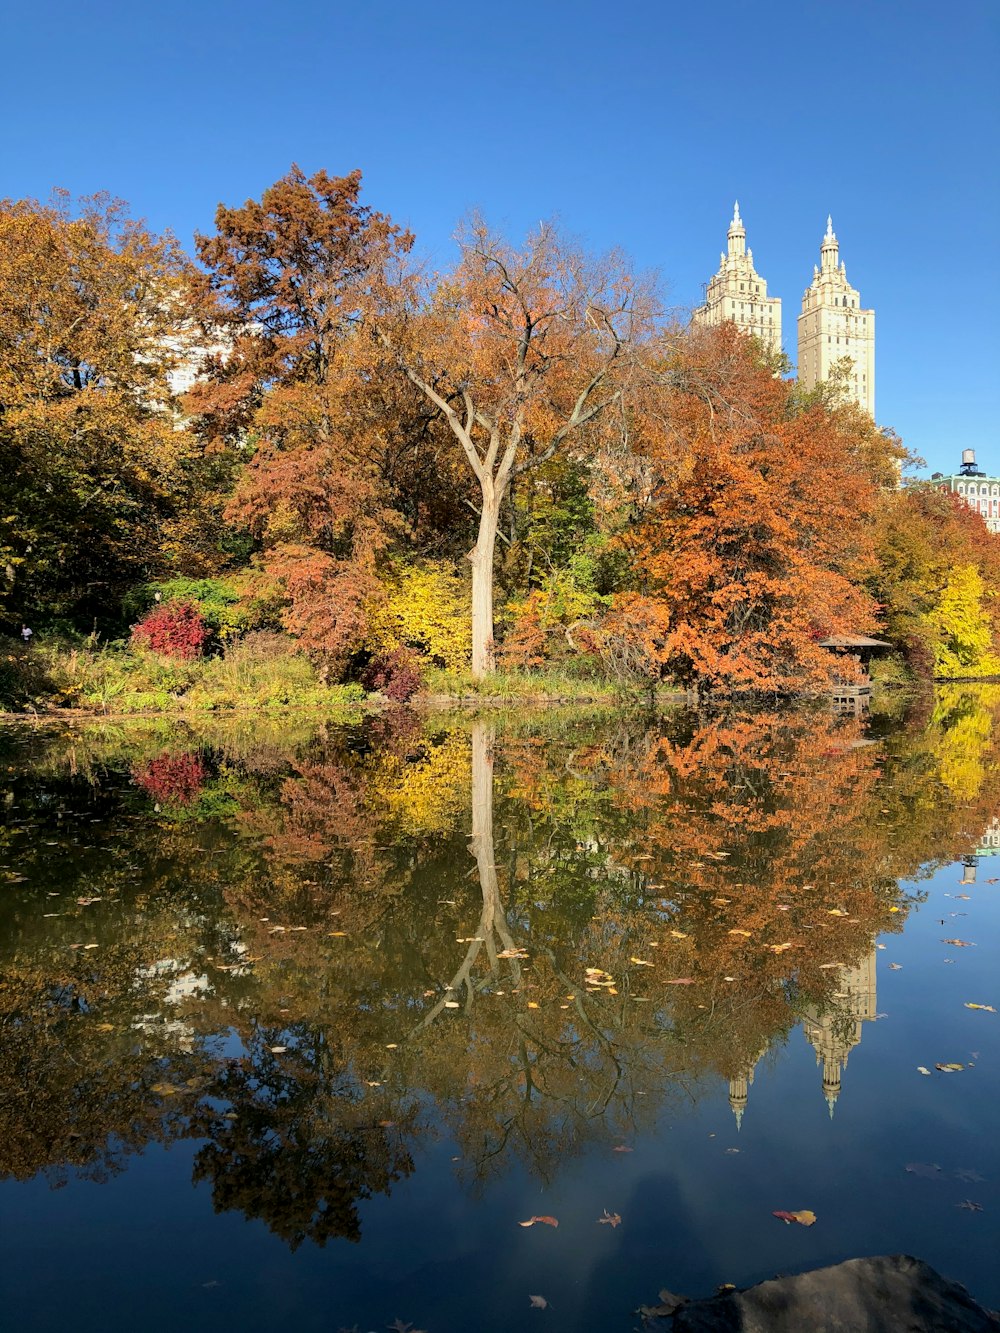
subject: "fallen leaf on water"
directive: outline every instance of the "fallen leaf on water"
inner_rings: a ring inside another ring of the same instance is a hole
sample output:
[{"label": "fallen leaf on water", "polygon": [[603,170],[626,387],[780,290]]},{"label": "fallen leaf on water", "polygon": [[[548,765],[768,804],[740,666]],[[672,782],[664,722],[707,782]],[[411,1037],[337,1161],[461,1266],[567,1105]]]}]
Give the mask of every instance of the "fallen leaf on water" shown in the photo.
[{"label": "fallen leaf on water", "polygon": [[916,1162],[911,1162],[905,1166],[905,1171],[910,1174],[923,1178],[939,1178],[941,1175],[941,1167],[937,1164],[931,1164]]},{"label": "fallen leaf on water", "polygon": [[966,1002],[964,1007],[974,1010],[979,1010],[993,1013],[998,1012],[994,1006],[971,1002]]},{"label": "fallen leaf on water", "polygon": [[975,943],[968,942],[958,939],[946,939],[941,941],[947,945],[958,947],[975,947]]},{"label": "fallen leaf on water", "polygon": [[617,1153],[630,1153],[634,1150],[630,1146],[624,1145],[618,1145],[611,1150]]},{"label": "fallen leaf on water", "polygon": [[621,1224],[621,1217],[616,1213],[611,1213],[605,1208],[602,1216],[597,1220],[598,1224],[605,1224],[610,1225],[613,1229]]},{"label": "fallen leaf on water", "polygon": [[739,1148],[731,1147],[724,1150],[728,1154],[737,1154],[740,1152]]},{"label": "fallen leaf on water", "polygon": [[718,1294],[723,1294],[727,1292],[736,1290],[735,1284],[731,1283],[722,1283],[717,1286],[716,1290]]},{"label": "fallen leaf on water", "polygon": [[346,937],[348,932],[344,931],[332,931],[327,933],[331,937]]},{"label": "fallen leaf on water", "polygon": [[768,950],[776,954],[780,954],[792,948],[793,946],[789,941],[784,943],[771,945],[767,946]]},{"label": "fallen leaf on water", "polygon": [[828,909],[828,914],[837,917],[844,917],[848,915],[848,913],[842,909],[837,908],[833,909]]},{"label": "fallen leaf on water", "polygon": [[639,966],[650,967],[655,965],[647,960],[643,960],[636,957],[631,957],[630,962],[635,965]]},{"label": "fallen leaf on water", "polygon": [[820,965],[820,970],[825,970],[835,968],[844,968],[846,965],[840,962],[830,962]]},{"label": "fallen leaf on water", "polygon": [[510,958],[523,959],[528,957],[527,953],[523,948],[517,947],[512,947],[499,953],[496,957],[506,959]]},{"label": "fallen leaf on water", "polygon": [[443,1008],[456,1009],[460,1008],[460,1003],[456,1001],[445,1001]]},{"label": "fallen leaf on water", "polygon": [[528,1009],[538,1009],[540,1005],[536,1002],[530,1001],[526,1004]]},{"label": "fallen leaf on water", "polygon": [[711,899],[712,905],[719,906],[724,906],[729,904],[731,900],[727,898],[719,897]]},{"label": "fallen leaf on water", "polygon": [[969,1200],[965,1200],[956,1205],[956,1207],[966,1210],[976,1212],[980,1212],[984,1211],[983,1206]]},{"label": "fallen leaf on water", "polygon": [[804,1226],[810,1226],[814,1224],[817,1219],[815,1213],[810,1210],[787,1211],[779,1210],[774,1210],[772,1215],[788,1224],[795,1222]]},{"label": "fallen leaf on water", "polygon": [[734,928],[729,930],[729,935],[738,936],[746,938],[750,938],[752,934],[750,931],[739,928]]},{"label": "fallen leaf on water", "polygon": [[163,1082],[152,1084],[150,1090],[162,1096],[170,1096],[177,1095],[180,1091],[177,1086]]},{"label": "fallen leaf on water", "polygon": [[923,1066],[918,1066],[917,1069],[918,1072],[923,1075],[930,1076],[931,1072],[930,1070]]},{"label": "fallen leaf on water", "polygon": [[669,980],[664,984],[675,985],[687,985],[696,984],[694,978],[678,978]]},{"label": "fallen leaf on water", "polygon": [[971,895],[965,894],[959,894],[953,896],[957,899],[964,900],[971,900]]},{"label": "fallen leaf on water", "polygon": [[518,1225],[522,1227],[530,1227],[537,1223],[544,1224],[553,1227],[558,1227],[558,1220],[552,1216],[544,1215],[534,1215],[527,1220],[519,1222]]},{"label": "fallen leaf on water", "polygon": [[529,1295],[529,1300],[531,1308],[546,1309],[548,1304],[547,1300],[541,1295]]},{"label": "fallen leaf on water", "polygon": [[109,1032],[114,1030],[114,1024],[104,1022],[96,1025],[96,1030],[100,1032]]},{"label": "fallen leaf on water", "polygon": [[962,1071],[965,1067],[962,1063],[936,1063],[934,1068],[942,1072],[957,1072]]},{"label": "fallen leaf on water", "polygon": [[277,1045],[269,1048],[271,1052],[277,1054],[286,1052],[288,1048],[282,1045]]},{"label": "fallen leaf on water", "polygon": [[889,963],[888,966],[890,970],[901,970],[902,965],[895,963]]}]

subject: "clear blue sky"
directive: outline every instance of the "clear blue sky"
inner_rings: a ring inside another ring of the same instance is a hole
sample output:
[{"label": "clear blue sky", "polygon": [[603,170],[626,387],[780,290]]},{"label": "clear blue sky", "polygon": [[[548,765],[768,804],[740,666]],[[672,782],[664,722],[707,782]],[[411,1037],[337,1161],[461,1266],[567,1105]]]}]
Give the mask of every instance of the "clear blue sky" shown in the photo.
[{"label": "clear blue sky", "polygon": [[795,355],[795,318],[831,211],[849,278],[877,313],[876,412],[934,467],[951,467],[963,446],[977,447],[982,465],[1000,473],[1000,3],[996,0],[863,0],[690,4],[675,0],[512,0],[492,7],[448,0],[242,0],[167,0],[161,4],[7,0],[5,35],[0,194],[45,196],[56,185],[80,194],[107,188],[158,229],[170,227],[189,248],[193,231],[210,229],[215,205],[257,195],[295,160],[307,171],[363,169],[367,201],[415,229],[421,247],[445,263],[456,221],[473,205],[516,233],[551,215],[596,250],[619,244],[642,266],[660,269],[671,304],[691,306],[716,267],[734,197],[739,199],[758,267],[782,301],[786,350]]}]

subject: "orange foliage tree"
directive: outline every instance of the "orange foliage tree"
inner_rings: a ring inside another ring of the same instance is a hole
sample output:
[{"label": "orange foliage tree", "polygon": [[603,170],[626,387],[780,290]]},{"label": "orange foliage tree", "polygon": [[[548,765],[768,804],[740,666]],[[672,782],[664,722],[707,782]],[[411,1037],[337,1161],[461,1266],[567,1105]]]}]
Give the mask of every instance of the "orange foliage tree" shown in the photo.
[{"label": "orange foliage tree", "polygon": [[[878,606],[859,586],[872,558],[871,537],[880,488],[894,483],[898,446],[855,407],[800,402],[793,385],[777,377],[751,342],[729,325],[677,339],[665,354],[635,416],[634,446],[642,465],[632,483],[636,519],[623,533],[639,593],[647,604],[646,622],[655,628],[647,650],[655,670],[719,690],[788,692],[823,681],[828,663],[817,641],[831,633],[871,631]],[[633,596],[628,613],[637,620],[641,609]]]}]

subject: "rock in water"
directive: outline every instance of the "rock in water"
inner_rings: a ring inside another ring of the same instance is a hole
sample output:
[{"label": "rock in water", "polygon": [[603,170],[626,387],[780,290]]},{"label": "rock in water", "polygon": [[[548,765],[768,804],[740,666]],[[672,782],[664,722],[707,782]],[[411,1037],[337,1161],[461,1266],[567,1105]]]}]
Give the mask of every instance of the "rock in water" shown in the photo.
[{"label": "rock in water", "polygon": [[664,1333],[1000,1333],[1000,1317],[977,1304],[964,1287],[941,1276],[925,1262],[902,1254],[849,1260],[838,1265],[766,1281],[744,1290],[726,1292],[710,1298],[685,1302],[668,1315],[661,1307],[644,1318],[646,1328]]}]

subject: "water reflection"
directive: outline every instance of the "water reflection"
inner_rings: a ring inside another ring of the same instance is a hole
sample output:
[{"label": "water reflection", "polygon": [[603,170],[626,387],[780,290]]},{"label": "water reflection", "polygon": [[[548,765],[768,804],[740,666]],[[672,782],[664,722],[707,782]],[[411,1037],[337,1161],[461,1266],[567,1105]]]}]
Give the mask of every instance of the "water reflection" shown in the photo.
[{"label": "water reflection", "polygon": [[289,1246],[362,1237],[364,1203],[414,1173],[420,1144],[448,1137],[460,1177],[473,1192],[520,1162],[543,1183],[594,1142],[624,1148],[672,1108],[726,1085],[738,1126],[749,1109],[755,1072],[799,1025],[816,1052],[819,1089],[830,1109],[849,1094],[845,1065],[876,1013],[876,937],[900,931],[919,890],[900,888],[963,856],[971,869],[996,826],[997,698],[953,691],[919,716],[865,721],[810,712],[649,719],[571,715],[564,719],[380,723],[347,734],[255,724],[250,731],[85,727],[69,732],[10,734],[0,869],[7,879],[0,915],[0,1175],[107,1178],[149,1143],[195,1140],[194,1180],[210,1187],[216,1208],[260,1219]]}]

